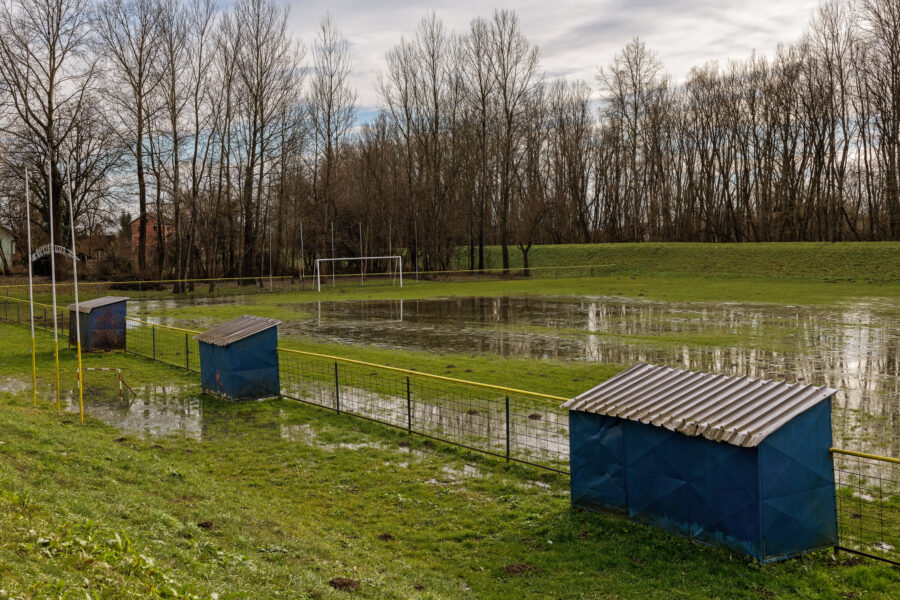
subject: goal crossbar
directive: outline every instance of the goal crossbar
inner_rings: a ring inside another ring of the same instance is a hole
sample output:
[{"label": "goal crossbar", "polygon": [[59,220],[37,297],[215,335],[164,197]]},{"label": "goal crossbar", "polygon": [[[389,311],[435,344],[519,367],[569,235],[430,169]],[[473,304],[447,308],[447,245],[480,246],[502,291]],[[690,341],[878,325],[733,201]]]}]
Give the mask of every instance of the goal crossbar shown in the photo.
[{"label": "goal crossbar", "polygon": [[391,255],[389,256],[379,256],[349,257],[321,258],[315,260],[315,266],[317,287],[317,291],[321,292],[321,273],[320,264],[324,262],[358,261],[396,259],[398,262],[399,287],[403,288],[402,261],[402,255]]}]

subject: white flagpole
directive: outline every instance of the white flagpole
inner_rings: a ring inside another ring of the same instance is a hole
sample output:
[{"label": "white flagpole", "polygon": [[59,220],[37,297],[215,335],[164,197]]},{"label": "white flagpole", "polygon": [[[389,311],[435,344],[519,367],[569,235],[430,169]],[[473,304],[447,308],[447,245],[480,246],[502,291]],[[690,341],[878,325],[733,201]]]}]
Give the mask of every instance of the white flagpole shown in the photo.
[{"label": "white flagpole", "polygon": [[26,220],[28,252],[27,258],[28,264],[29,292],[30,320],[31,336],[32,371],[33,403],[36,407],[36,362],[35,345],[34,322],[33,283],[32,263],[31,258],[32,250],[31,235],[30,212],[30,200],[29,173],[26,168],[25,174]]},{"label": "white flagpole", "polygon": [[57,313],[57,308],[55,280],[55,255],[54,223],[53,202],[52,177],[52,158],[48,147],[48,200],[50,224],[50,247],[52,302],[54,330],[54,344],[56,379],[56,396],[57,412],[60,413],[60,397],[61,393],[60,386],[59,351]]},{"label": "white flagpole", "polygon": [[69,209],[70,215],[70,226],[72,242],[72,258],[74,285],[77,359],[78,363],[78,381],[79,403],[80,418],[82,425],[84,419],[83,396],[83,384],[82,351],[80,331],[80,318],[78,288],[76,242],[74,224],[74,209],[73,192],[71,178],[71,164],[68,159],[66,164],[67,172]]}]

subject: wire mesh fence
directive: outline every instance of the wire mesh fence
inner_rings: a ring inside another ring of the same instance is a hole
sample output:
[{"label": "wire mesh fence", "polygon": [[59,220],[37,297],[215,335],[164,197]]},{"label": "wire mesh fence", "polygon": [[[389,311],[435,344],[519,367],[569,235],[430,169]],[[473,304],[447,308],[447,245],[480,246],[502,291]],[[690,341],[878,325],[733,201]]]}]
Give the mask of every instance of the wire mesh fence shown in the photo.
[{"label": "wire mesh fence", "polygon": [[[481,281],[519,279],[553,279],[595,277],[609,274],[616,268],[611,263],[598,265],[570,265],[504,269],[500,268],[439,270],[412,270],[404,269],[402,284],[406,286],[422,283],[442,281]],[[380,268],[367,270],[349,262],[345,265],[340,263],[323,267],[318,277],[314,273],[312,277],[313,289],[317,289],[317,284],[321,284],[321,289],[340,287],[352,287],[380,285],[399,285],[398,272]]]},{"label": "wire mesh fence", "polygon": [[[0,320],[29,326],[30,320],[29,301],[5,296],[0,298]],[[53,318],[53,306],[35,302],[34,307],[34,322],[35,328],[52,333],[54,325]],[[59,338],[63,340],[68,329],[69,314],[66,308],[58,305],[56,312],[56,323]]]},{"label": "wire mesh fence", "polygon": [[192,337],[200,332],[156,324],[130,318],[126,318],[126,348],[127,352],[196,372],[200,373],[199,342]]},{"label": "wire mesh fence", "polygon": [[900,565],[900,460],[837,449],[833,449],[837,494],[837,520],[840,548]]},{"label": "wire mesh fence", "polygon": [[[304,287],[310,290],[312,283],[308,277],[303,280],[289,276],[261,277],[119,281],[79,281],[78,288],[79,296],[82,301],[108,295],[127,297],[134,300],[231,296],[259,293],[283,291],[290,291]],[[14,299],[27,302],[28,292],[28,283],[12,282],[0,286],[0,292],[3,298]],[[56,283],[58,301],[67,303],[72,301],[74,284],[70,280]],[[51,296],[51,282],[34,282],[34,297],[36,301],[48,302]]]},{"label": "wire mesh fence", "polygon": [[281,388],[284,396],[403,429],[410,432],[511,460],[566,473],[568,468],[568,413],[558,405],[564,398],[481,384],[310,353],[279,349]]}]

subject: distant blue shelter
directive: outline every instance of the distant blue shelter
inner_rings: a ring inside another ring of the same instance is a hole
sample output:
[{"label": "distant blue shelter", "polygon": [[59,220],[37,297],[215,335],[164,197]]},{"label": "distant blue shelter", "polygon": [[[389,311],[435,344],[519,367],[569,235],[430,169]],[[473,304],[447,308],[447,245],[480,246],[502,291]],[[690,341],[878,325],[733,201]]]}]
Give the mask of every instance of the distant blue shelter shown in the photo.
[{"label": "distant blue shelter", "polygon": [[573,506],[623,515],[708,544],[725,546],[767,563],[837,544],[835,485],[832,457],[831,398],[836,389],[694,372],[640,363],[563,405],[570,409],[571,497]]},{"label": "distant blue shelter", "polygon": [[281,322],[274,319],[246,315],[239,318],[219,325],[194,337],[199,343],[201,370],[201,382],[203,391],[233,401],[271,397],[280,395],[279,365],[277,351],[277,327]]},{"label": "distant blue shelter", "polygon": [[124,297],[105,296],[79,303],[77,313],[75,304],[70,304],[67,308],[70,316],[69,329],[69,344],[76,346],[76,325],[75,318],[79,319],[82,349],[86,351],[102,351],[126,348],[126,301],[130,298]]}]

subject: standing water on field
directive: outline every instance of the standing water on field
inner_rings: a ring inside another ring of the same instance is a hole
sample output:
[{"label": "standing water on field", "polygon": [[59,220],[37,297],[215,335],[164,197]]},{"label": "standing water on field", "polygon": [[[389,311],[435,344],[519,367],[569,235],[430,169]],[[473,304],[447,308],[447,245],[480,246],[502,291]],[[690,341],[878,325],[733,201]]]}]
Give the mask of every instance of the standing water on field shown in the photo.
[{"label": "standing water on field", "polygon": [[[612,363],[626,365],[642,361],[682,368],[830,386],[841,390],[835,397],[834,428],[837,446],[900,456],[900,312],[896,305],[874,302],[824,308],[776,305],[717,303],[672,303],[615,298],[496,297],[366,301],[335,301],[283,306],[286,310],[302,309],[296,319],[287,320],[278,330],[283,337],[298,336],[348,345],[366,344],[393,349]],[[207,320],[153,319],[157,322],[201,329],[220,320],[212,316]],[[163,306],[146,301],[139,311],[148,316]],[[240,298],[222,298],[206,304],[243,303]]]}]

